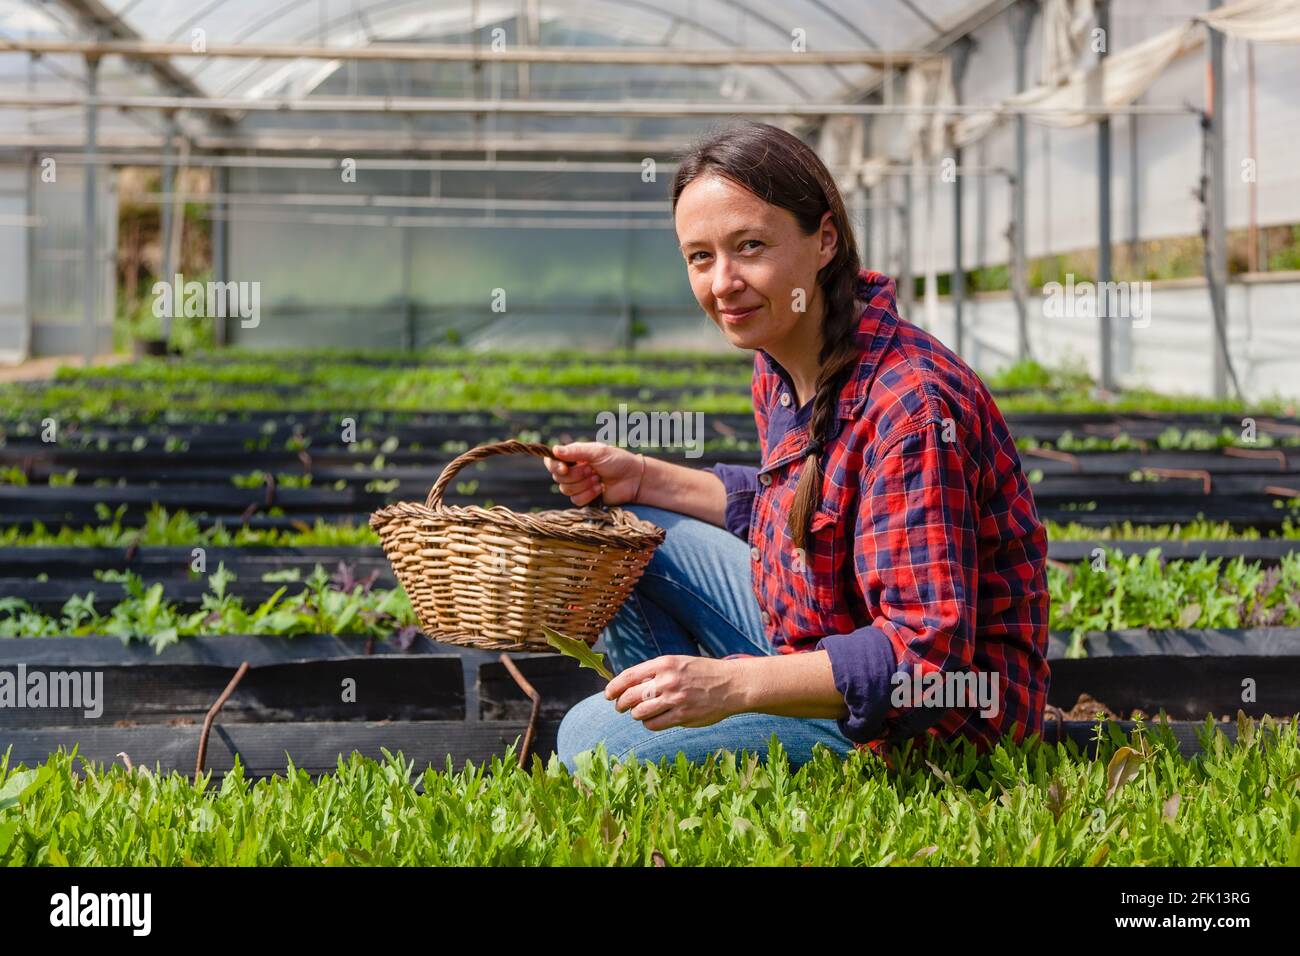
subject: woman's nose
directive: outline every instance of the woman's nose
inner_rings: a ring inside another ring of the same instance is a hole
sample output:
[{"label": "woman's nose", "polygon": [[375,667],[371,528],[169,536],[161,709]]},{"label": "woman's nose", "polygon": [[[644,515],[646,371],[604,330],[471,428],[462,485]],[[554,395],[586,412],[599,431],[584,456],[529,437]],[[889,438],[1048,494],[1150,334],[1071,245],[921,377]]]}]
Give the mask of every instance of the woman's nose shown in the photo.
[{"label": "woman's nose", "polygon": [[715,298],[721,300],[741,290],[744,284],[733,264],[725,257],[718,257],[713,272],[711,291]]}]

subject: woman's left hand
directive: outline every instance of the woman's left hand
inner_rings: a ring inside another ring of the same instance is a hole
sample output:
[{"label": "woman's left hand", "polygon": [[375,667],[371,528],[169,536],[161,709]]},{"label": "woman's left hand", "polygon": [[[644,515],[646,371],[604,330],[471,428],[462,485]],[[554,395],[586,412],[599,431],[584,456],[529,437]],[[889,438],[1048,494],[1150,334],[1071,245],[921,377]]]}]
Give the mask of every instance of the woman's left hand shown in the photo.
[{"label": "woman's left hand", "polygon": [[736,666],[740,662],[688,655],[665,655],[635,665],[620,672],[607,685],[604,696],[614,701],[617,711],[630,711],[632,717],[642,721],[647,730],[656,731],[675,726],[704,727],[744,710],[741,680],[745,670]]}]

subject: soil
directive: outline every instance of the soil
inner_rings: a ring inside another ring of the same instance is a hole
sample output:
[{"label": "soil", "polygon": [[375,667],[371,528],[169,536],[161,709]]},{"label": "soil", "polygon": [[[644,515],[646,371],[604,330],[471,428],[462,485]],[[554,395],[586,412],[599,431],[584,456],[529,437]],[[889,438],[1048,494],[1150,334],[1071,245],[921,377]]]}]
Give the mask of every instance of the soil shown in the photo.
[{"label": "soil", "polygon": [[[1105,718],[1113,720],[1138,720],[1149,721],[1153,718],[1138,708],[1132,709],[1127,717],[1118,714],[1104,703],[1097,700],[1085,692],[1080,694],[1074,705],[1063,713],[1064,719],[1070,721],[1094,721],[1098,712],[1102,713]],[[1219,723],[1229,723],[1235,720],[1235,715],[1221,715],[1216,718]]]}]

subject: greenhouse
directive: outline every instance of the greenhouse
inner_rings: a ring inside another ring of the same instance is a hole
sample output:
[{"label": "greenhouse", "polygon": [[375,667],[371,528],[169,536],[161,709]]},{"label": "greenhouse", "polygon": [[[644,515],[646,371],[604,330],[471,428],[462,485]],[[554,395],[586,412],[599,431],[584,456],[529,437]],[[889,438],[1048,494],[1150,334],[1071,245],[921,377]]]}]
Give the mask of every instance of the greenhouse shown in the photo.
[{"label": "greenhouse", "polygon": [[1251,866],[1300,864],[1300,123],[1300,0],[274,0],[0,0],[0,866]]}]

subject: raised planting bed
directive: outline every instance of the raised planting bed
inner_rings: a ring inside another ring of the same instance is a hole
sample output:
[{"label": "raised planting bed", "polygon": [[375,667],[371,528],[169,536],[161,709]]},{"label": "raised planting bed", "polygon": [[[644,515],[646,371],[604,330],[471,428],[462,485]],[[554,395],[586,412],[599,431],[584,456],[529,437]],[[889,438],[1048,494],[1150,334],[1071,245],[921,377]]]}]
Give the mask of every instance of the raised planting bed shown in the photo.
[{"label": "raised planting bed", "polygon": [[[157,654],[148,644],[104,636],[26,638],[0,641],[0,670],[15,674],[21,664],[26,674],[81,671],[103,672],[103,714],[87,718],[83,708],[0,708],[0,727],[101,726],[118,722],[149,724],[199,722],[244,661],[251,666],[221,710],[221,719],[232,722],[480,719],[480,666],[494,662],[500,669],[499,653],[433,642],[418,633],[408,642],[319,634],[288,637],[265,635],[191,636]],[[511,657],[526,674],[540,662],[520,653]],[[345,700],[343,680],[355,682]],[[578,678],[574,693],[591,686]],[[502,692],[489,689],[488,700],[496,700]]]},{"label": "raised planting bed", "polygon": [[1300,474],[1300,449],[1289,447],[1266,449],[1233,448],[1199,451],[1094,451],[1071,453],[1063,452],[1047,454],[1041,449],[1019,449],[1023,467],[1028,471],[1039,470],[1046,476],[1087,476],[1096,475],[1128,477],[1145,469],[1175,472],[1208,472],[1214,479],[1228,475],[1257,475],[1271,477],[1278,485],[1295,482]]},{"label": "raised planting bed", "polygon": [[[1163,560],[1192,560],[1203,557],[1208,559],[1229,560],[1237,558],[1270,566],[1300,551],[1300,539],[1265,538],[1261,539],[1198,540],[1123,540],[1109,539],[1049,541],[1049,559],[1061,562],[1080,562],[1094,560],[1098,549],[1123,555],[1144,555],[1153,550],[1158,551]],[[0,549],[1,556],[5,549]]]},{"label": "raised planting bed", "polygon": [[1210,497],[1176,497],[1166,499],[1153,495],[1138,500],[1118,501],[1100,501],[1093,499],[1078,501],[1063,501],[1053,504],[1037,504],[1040,519],[1062,525],[1070,523],[1100,528],[1126,524],[1151,526],[1190,523],[1200,520],[1216,523],[1225,523],[1238,530],[1253,529],[1265,535],[1281,532],[1300,518],[1297,508],[1289,506],[1289,499],[1261,495],[1252,501],[1237,501],[1226,496]]},{"label": "raised planting bed", "polygon": [[[431,411],[420,409],[397,411],[332,404],[328,409],[286,409],[279,403],[268,410],[236,409],[189,410],[146,420],[124,412],[109,419],[98,416],[60,416],[60,439],[132,441],[137,437],[180,440],[204,437],[245,440],[277,437],[286,439],[298,431],[309,437],[337,436],[343,416],[356,420],[358,435],[380,441],[389,437],[428,444],[483,434],[473,429],[491,429],[494,435],[519,430],[570,430],[580,435],[593,432],[595,409],[551,408],[542,410],[487,406],[474,409]],[[1156,444],[1170,430],[1219,434],[1226,429],[1240,434],[1244,415],[1192,414],[1113,415],[1100,412],[1076,413],[1010,413],[1005,416],[1016,438],[1054,444],[1063,437],[1110,439],[1124,438]],[[1291,441],[1300,438],[1300,419],[1262,416],[1254,416],[1257,439]],[[746,438],[757,437],[752,410],[706,411],[706,426],[712,431],[716,422]],[[21,417],[0,417],[0,432],[10,440],[39,440],[43,413],[32,411]],[[653,405],[645,411],[697,410],[688,404],[674,404],[668,409]],[[617,402],[600,410],[617,412]],[[629,402],[629,411],[638,408],[637,402]]]},{"label": "raised planting bed", "polygon": [[[314,480],[309,487],[283,487],[295,479],[293,475],[246,489],[227,482],[88,486],[0,485],[1,525],[88,523],[98,518],[103,507],[126,506],[124,521],[139,522],[152,506],[197,512],[235,524],[257,512],[278,509],[280,513],[310,520],[317,515],[352,516],[370,512],[394,500],[422,500],[431,483],[422,469],[414,479],[397,469],[373,472],[347,472],[339,487]],[[1137,482],[1113,476],[1047,478],[1033,488],[1042,519],[1093,525],[1186,523],[1197,520],[1225,521],[1239,527],[1255,526],[1262,531],[1277,530],[1298,516],[1292,493],[1300,489],[1276,484],[1268,475],[1218,477],[1208,495],[1200,479]],[[540,467],[526,468],[483,470],[453,484],[445,498],[450,504],[493,502],[521,511],[559,507],[566,502]],[[689,459],[691,466],[705,467],[718,458]]]},{"label": "raised planting bed", "polygon": [[[406,754],[438,765],[468,739],[451,735],[439,720],[453,714],[492,725],[491,734],[522,735],[537,708],[533,752],[542,753],[568,708],[604,687],[601,678],[556,655],[510,654],[512,663],[537,695],[536,705],[495,654],[420,640],[411,653],[378,641],[368,657],[361,642],[319,635],[289,639],[243,636],[191,638],[155,656],[146,646],[93,637],[0,641],[0,670],[35,672],[100,670],[104,675],[104,714],[96,720],[75,712],[40,709],[0,711],[3,740],[18,747],[19,758],[31,763],[59,747],[82,743],[82,752],[106,760],[124,749],[135,760],[188,770],[196,753],[187,735],[181,744],[162,746],[157,724],[192,730],[243,660],[253,665],[227,702],[218,722],[230,760],[245,740],[251,748],[244,763],[256,775],[278,771],[286,750],[298,765],[331,769],[338,754],[395,750],[394,741],[421,741]],[[1151,718],[1163,709],[1183,754],[1197,753],[1204,720],[1300,713],[1300,629],[1260,629],[1248,631],[1125,632],[1087,637],[1090,660],[1063,660],[1069,635],[1053,634],[1051,648],[1053,676],[1048,703],[1062,711],[1077,710],[1073,719],[1051,710],[1044,731],[1045,740],[1070,740],[1086,751],[1096,722],[1075,706],[1084,693],[1123,718],[1138,708]],[[345,748],[324,755],[308,730],[329,725],[328,745]],[[348,677],[356,681],[357,703],[343,702],[339,687]],[[1256,680],[1255,702],[1241,701],[1242,677]],[[234,735],[234,727],[262,723],[265,733]],[[267,750],[278,732],[282,751]],[[374,725],[377,713],[396,723]],[[385,726],[399,728],[386,738]]]},{"label": "raised planting bed", "polygon": [[[65,599],[69,604],[54,613],[44,613],[16,594],[0,606],[0,636],[23,637],[65,633],[109,633],[120,636],[155,639],[167,629],[170,643],[189,634],[252,633],[290,634],[347,626],[364,635],[380,636],[415,622],[408,599],[401,589],[377,587],[379,568],[361,577],[348,562],[329,570],[319,564],[305,577],[298,568],[280,572],[284,580],[242,581],[221,563],[209,567],[205,580],[210,593],[201,595],[202,610],[193,613],[168,593],[167,585],[193,601],[199,582],[179,577],[177,567],[148,585],[133,571],[103,572],[104,580],[94,582],[95,602],[57,581],[35,581],[50,586],[50,600]],[[1156,628],[1300,626],[1300,555],[1282,555],[1271,568],[1241,560],[1163,561],[1157,549],[1125,557],[1113,551],[1102,552],[1102,560],[1065,564],[1050,560],[1046,578],[1051,599],[1050,628],[1076,634],[1076,653],[1083,654],[1082,636],[1088,631],[1117,631],[1141,625]],[[269,583],[282,593],[268,604],[258,604]],[[256,589],[252,598],[240,590],[246,582]],[[10,578],[14,589],[30,581]],[[114,586],[121,589],[118,601],[111,601]],[[29,549],[38,561],[41,549]]]},{"label": "raised planting bed", "polygon": [[1161,711],[1178,720],[1203,720],[1208,714],[1216,719],[1232,718],[1239,710],[1252,717],[1300,714],[1300,628],[1254,628],[1250,629],[1203,629],[1133,630],[1088,634],[1083,639],[1084,658],[1065,658],[1071,635],[1053,633],[1049,652],[1052,674],[1048,703],[1068,711],[1083,693],[1107,706],[1116,716],[1127,717],[1136,709],[1151,717]]},{"label": "raised planting bed", "polygon": [[[94,592],[102,605],[117,598],[121,585],[96,578],[96,572],[132,572],[139,575],[145,587],[162,584],[166,601],[188,609],[198,606],[210,588],[206,576],[192,571],[193,547],[158,547],[0,548],[0,599],[21,599],[34,609],[50,615],[71,599]],[[311,547],[303,548],[250,546],[246,547],[204,548],[204,558],[210,570],[223,566],[238,579],[237,592],[244,601],[254,603],[268,599],[278,588],[305,580],[318,565],[335,575],[342,563],[355,578],[371,580],[375,587],[392,588],[398,586],[387,560],[379,547]],[[1154,550],[1165,561],[1186,561],[1204,557],[1213,560],[1239,559],[1272,568],[1300,551],[1300,540],[1271,540],[1143,542],[1082,541],[1054,542],[1049,547],[1049,559],[1060,562],[1090,562],[1098,559],[1098,553],[1142,556]]]},{"label": "raised planting bed", "polygon": [[[166,547],[0,547],[0,578],[11,578],[43,572],[54,578],[90,578],[96,570],[132,571],[161,580],[172,578],[189,579],[193,548],[189,546]],[[298,567],[307,575],[319,564],[331,571],[341,562],[351,565],[358,578],[376,570],[391,577],[391,568],[380,547],[288,547],[251,546],[247,547],[205,547],[205,561],[213,569],[222,564],[241,581],[257,578],[262,573]]]}]

